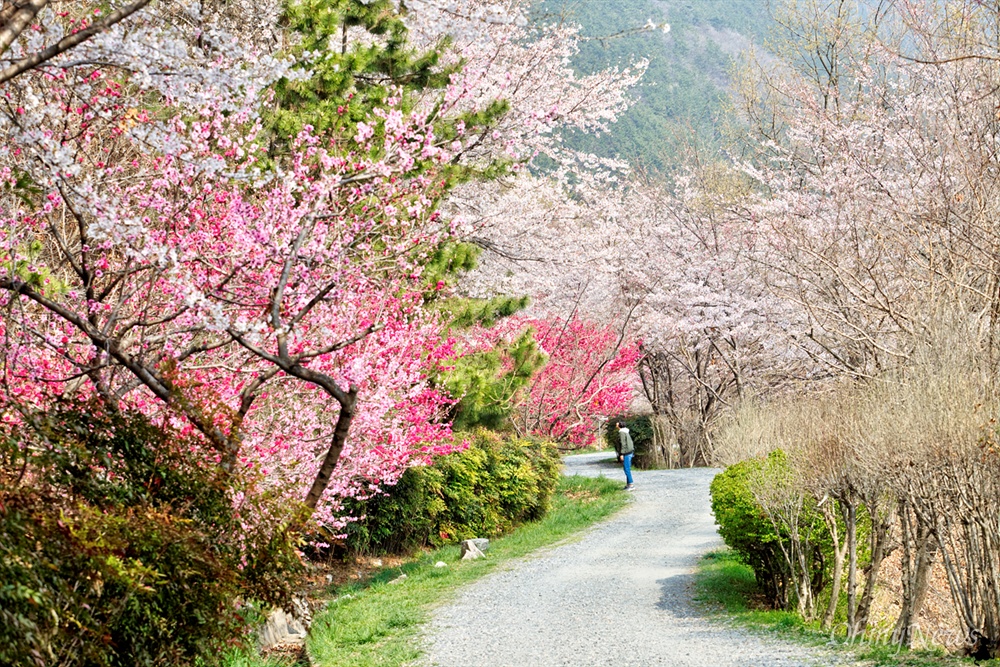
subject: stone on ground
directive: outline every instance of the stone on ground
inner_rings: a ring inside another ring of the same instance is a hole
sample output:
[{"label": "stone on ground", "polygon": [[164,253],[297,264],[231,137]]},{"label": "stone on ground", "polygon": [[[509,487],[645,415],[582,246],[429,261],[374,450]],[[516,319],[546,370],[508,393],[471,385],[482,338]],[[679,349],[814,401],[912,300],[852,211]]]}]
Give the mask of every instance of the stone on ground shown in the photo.
[{"label": "stone on ground", "polygon": [[474,544],[472,540],[466,540],[461,543],[461,560],[472,560],[484,557],[484,553]]}]

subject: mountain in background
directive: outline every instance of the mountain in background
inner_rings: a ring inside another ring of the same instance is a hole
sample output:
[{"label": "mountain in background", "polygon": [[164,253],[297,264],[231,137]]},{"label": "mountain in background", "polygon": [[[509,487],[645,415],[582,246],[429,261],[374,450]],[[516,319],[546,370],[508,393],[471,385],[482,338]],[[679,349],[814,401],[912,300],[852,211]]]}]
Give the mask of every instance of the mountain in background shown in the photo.
[{"label": "mountain in background", "polygon": [[[637,59],[647,58],[650,64],[645,78],[634,92],[637,102],[606,135],[570,135],[565,138],[572,146],[598,155],[625,159],[638,169],[651,174],[670,172],[680,152],[689,145],[711,150],[720,147],[729,95],[733,59],[755,44],[760,46],[773,24],[766,0],[545,0],[535,8],[541,18],[579,23],[583,27],[581,49],[573,64],[583,74],[614,65],[626,66]],[[670,31],[634,32],[649,21],[670,24]]]}]

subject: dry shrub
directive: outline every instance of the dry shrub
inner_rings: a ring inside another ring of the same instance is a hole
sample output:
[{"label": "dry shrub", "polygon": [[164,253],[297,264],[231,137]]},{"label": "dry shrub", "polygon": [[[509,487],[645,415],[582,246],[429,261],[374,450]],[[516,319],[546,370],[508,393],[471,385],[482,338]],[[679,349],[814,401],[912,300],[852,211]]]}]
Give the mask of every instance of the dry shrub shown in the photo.
[{"label": "dry shrub", "polygon": [[[841,382],[818,393],[803,394],[768,403],[748,402],[735,411],[716,438],[715,459],[726,464],[763,456],[776,448],[785,451],[801,488],[807,489],[826,511],[837,553],[844,553],[834,569],[847,565],[848,633],[855,636],[866,631],[878,569],[894,543],[899,545],[898,617],[892,632],[894,641],[911,645],[923,600],[927,597],[934,563],[941,562],[963,633],[978,631],[995,643],[1000,636],[1000,447],[996,443],[994,416],[1000,407],[984,334],[978,320],[964,315],[942,319],[926,329],[905,364],[866,381]],[[859,549],[857,528],[862,517],[869,528],[867,549]],[[785,490],[771,489],[758,493],[763,505],[776,505],[772,496]],[[836,575],[828,621],[832,621],[841,582]],[[844,541],[837,534],[837,525],[844,525]]]},{"label": "dry shrub", "polygon": [[[952,601],[943,565],[938,559],[931,568],[927,592],[922,606],[913,620],[911,645],[915,648],[930,648],[942,646],[950,650],[959,648],[966,637]],[[880,641],[890,641],[902,609],[901,603],[903,595],[902,583],[904,574],[901,549],[896,549],[885,561],[881,568],[867,636]]]},{"label": "dry shrub", "polygon": [[803,396],[791,401],[768,403],[748,399],[739,405],[721,426],[714,440],[713,459],[719,465],[725,467],[747,460],[764,458],[771,452],[779,449],[788,453],[799,450],[805,433],[818,423],[811,414],[815,399]]}]

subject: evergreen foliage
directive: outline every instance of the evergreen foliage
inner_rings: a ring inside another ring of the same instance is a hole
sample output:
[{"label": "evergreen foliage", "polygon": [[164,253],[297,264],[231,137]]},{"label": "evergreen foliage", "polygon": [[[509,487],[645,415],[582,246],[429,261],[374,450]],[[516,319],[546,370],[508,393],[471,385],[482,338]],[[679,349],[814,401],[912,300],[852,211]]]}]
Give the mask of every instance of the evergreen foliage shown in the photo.
[{"label": "evergreen foliage", "polygon": [[[718,148],[724,145],[727,133],[727,109],[733,56],[751,43],[762,44],[771,24],[768,4],[759,0],[670,0],[663,2],[648,0],[546,0],[537,7],[539,20],[564,19],[581,24],[587,40],[582,42],[573,66],[585,74],[612,65],[623,65],[640,58],[649,58],[649,69],[635,94],[638,101],[604,136],[574,134],[566,137],[571,146],[606,157],[619,157],[649,172],[669,173],[686,147]],[[670,23],[669,34],[658,31],[634,32],[649,21]]]},{"label": "evergreen foliage", "polygon": [[460,397],[453,411],[453,429],[458,430],[467,430],[478,427],[500,430],[507,428],[515,396],[522,388],[526,387],[531,378],[545,363],[545,355],[539,351],[532,329],[527,329],[510,342],[499,341],[490,349],[463,355],[443,379],[443,385],[452,396]]},{"label": "evergreen foliage", "polygon": [[[439,378],[438,383],[458,401],[450,413],[455,430],[470,430],[481,427],[497,430],[507,428],[515,396],[545,363],[545,355],[539,350],[532,329],[525,329],[511,341],[495,340],[491,346],[481,350],[465,350]],[[436,305],[447,320],[449,330],[466,331],[475,328],[490,329],[503,319],[523,310],[529,303],[528,297],[499,296],[487,299],[455,297],[442,300]],[[462,274],[474,268],[480,252],[478,246],[466,243],[450,243],[439,248],[425,267],[424,276],[429,300],[434,298],[434,291],[446,285],[451,286]]]},{"label": "evergreen foliage", "polygon": [[[292,53],[301,68],[309,71],[309,77],[284,79],[276,85],[277,105],[271,116],[272,153],[279,153],[287,141],[309,126],[315,134],[329,136],[335,141],[355,135],[358,123],[371,119],[373,109],[386,107],[391,99],[398,100],[398,109],[405,114],[412,111],[414,103],[424,92],[443,89],[462,64],[441,65],[440,54],[450,43],[446,36],[433,48],[420,53],[409,42],[403,13],[407,10],[393,0],[289,0],[284,14],[289,28],[294,35]],[[447,118],[440,117],[440,106],[430,112],[429,119],[434,125],[435,137],[443,143],[459,137],[458,122],[468,131],[485,131],[509,110],[509,104],[503,100],[493,100],[480,108]],[[506,173],[508,164],[503,158],[476,165],[451,162],[441,185],[442,194],[458,183],[473,177],[491,179]],[[417,157],[417,170],[433,160]],[[367,34],[359,39],[359,31]]]},{"label": "evergreen foliage", "polygon": [[[288,28],[298,36],[293,53],[312,74],[307,80],[283,81],[278,87],[280,106],[274,121],[278,136],[295,136],[307,122],[317,131],[344,130],[351,133],[351,126],[368,118],[371,108],[385,105],[386,99],[398,90],[408,91],[444,88],[455,68],[439,68],[438,49],[418,54],[408,43],[406,26],[394,0],[290,0],[286,9]],[[355,30],[366,31],[372,38],[363,42],[348,36]],[[405,112],[409,100],[403,99]]]},{"label": "evergreen foliage", "polygon": [[[353,135],[358,122],[370,117],[372,108],[384,105],[389,96],[400,96],[402,111],[409,110],[416,92],[445,87],[456,68],[440,66],[438,51],[448,45],[446,40],[425,53],[418,53],[407,43],[407,32],[399,6],[390,0],[296,0],[289,2],[286,13],[289,28],[299,36],[294,52],[312,72],[307,80],[283,80],[277,88],[279,105],[272,118],[272,133],[278,146],[308,125],[333,137]],[[525,331],[510,342],[499,341],[494,348],[465,353],[455,360],[453,369],[443,373],[438,383],[459,400],[450,415],[457,429],[505,427],[514,395],[545,362],[529,331]],[[422,269],[425,299],[436,304],[450,328],[466,330],[476,327],[492,327],[500,320],[526,308],[529,298],[504,296],[487,299],[453,298],[438,300],[437,293],[455,284],[461,275],[475,267],[480,248],[468,243],[450,242],[437,247]],[[455,122],[460,121],[468,128],[487,128],[507,110],[507,103],[501,100],[436,125],[435,130],[442,141],[456,137]],[[483,165],[450,165],[442,184],[442,193],[471,176],[489,179],[504,173],[507,165],[502,159]],[[366,31],[372,39],[348,38],[352,31]]]},{"label": "evergreen foliage", "polygon": [[654,433],[651,418],[646,415],[619,415],[608,420],[605,430],[605,442],[608,448],[617,448],[620,441],[619,431],[617,426],[618,422],[629,429],[637,457],[641,456],[650,450],[653,444]]},{"label": "evergreen foliage", "polygon": [[780,606],[782,587],[788,582],[779,542],[780,538],[773,525],[755,499],[750,488],[752,478],[765,465],[759,460],[750,460],[731,466],[714,478],[711,484],[712,509],[723,540],[754,573],[758,587],[771,606]]},{"label": "evergreen foliage", "polygon": [[353,552],[372,553],[406,553],[427,545],[438,545],[475,537],[494,537],[509,531],[516,525],[541,518],[547,510],[558,480],[560,460],[558,450],[549,442],[505,436],[482,428],[469,433],[469,447],[463,451],[438,458],[432,465],[415,467],[406,471],[398,483],[365,501],[355,501],[354,512],[365,517],[363,521],[350,524],[347,528],[346,547]]}]

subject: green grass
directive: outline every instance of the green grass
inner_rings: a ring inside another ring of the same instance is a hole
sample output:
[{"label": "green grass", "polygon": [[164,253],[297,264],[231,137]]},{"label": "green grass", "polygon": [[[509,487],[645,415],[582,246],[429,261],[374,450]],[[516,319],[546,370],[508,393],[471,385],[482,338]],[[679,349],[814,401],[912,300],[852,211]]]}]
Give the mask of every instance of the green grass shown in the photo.
[{"label": "green grass", "polygon": [[[866,665],[896,667],[921,667],[971,665],[971,660],[945,654],[943,650],[907,650],[888,643],[873,641],[848,642],[843,635],[822,630],[818,622],[807,622],[794,612],[761,609],[757,603],[756,584],[752,570],[740,561],[732,551],[724,549],[707,553],[700,561],[695,583],[695,599],[705,610],[719,617],[756,631],[766,632],[808,645],[821,645],[834,650],[842,650]],[[980,665],[1000,665],[1000,660],[980,663]]]},{"label": "green grass", "polygon": [[242,648],[231,651],[224,659],[224,664],[228,667],[291,667],[295,664],[287,658],[276,656],[265,658],[259,656],[255,650]]},{"label": "green grass", "polygon": [[[449,598],[459,587],[491,572],[500,565],[567,538],[620,509],[628,501],[618,481],[567,476],[561,480],[551,510],[542,520],[521,527],[505,537],[492,540],[485,559],[461,562],[457,546],[445,547],[397,568],[386,569],[366,582],[340,588],[326,610],[315,618],[310,634],[308,649],[314,665],[322,667],[398,667],[414,661],[421,653],[419,637],[422,624],[428,620],[432,609]],[[390,584],[402,573],[408,577],[399,584]],[[434,568],[436,561],[443,561],[449,565],[444,568]]]}]

